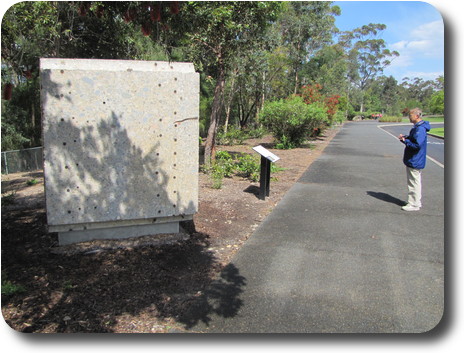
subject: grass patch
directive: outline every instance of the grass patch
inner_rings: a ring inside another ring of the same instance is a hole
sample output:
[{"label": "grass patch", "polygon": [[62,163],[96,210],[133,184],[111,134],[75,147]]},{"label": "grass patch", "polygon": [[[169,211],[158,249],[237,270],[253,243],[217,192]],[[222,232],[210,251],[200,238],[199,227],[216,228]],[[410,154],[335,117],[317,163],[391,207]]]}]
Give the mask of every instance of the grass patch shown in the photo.
[{"label": "grass patch", "polygon": [[10,281],[6,279],[5,280],[5,276],[2,272],[1,290],[1,295],[4,296],[13,296],[13,295],[25,292],[25,288],[20,285],[16,285],[14,284]]},{"label": "grass patch", "polygon": [[28,180],[26,184],[29,186],[32,186],[38,184],[39,181],[36,179],[30,179],[32,180]]},{"label": "grass patch", "polygon": [[423,117],[423,121],[424,120],[431,122],[440,123],[444,123],[444,117],[442,116],[440,117]]},{"label": "grass patch", "polygon": [[444,132],[445,134],[444,128],[434,128],[430,130],[429,133],[435,135],[439,136],[444,138]]},{"label": "grass patch", "polygon": [[[429,116],[431,117],[424,116],[422,119],[426,121],[428,121],[432,123],[444,123],[444,117],[442,116]],[[404,123],[410,123],[409,118],[405,117],[407,118],[403,118],[402,121]]]}]

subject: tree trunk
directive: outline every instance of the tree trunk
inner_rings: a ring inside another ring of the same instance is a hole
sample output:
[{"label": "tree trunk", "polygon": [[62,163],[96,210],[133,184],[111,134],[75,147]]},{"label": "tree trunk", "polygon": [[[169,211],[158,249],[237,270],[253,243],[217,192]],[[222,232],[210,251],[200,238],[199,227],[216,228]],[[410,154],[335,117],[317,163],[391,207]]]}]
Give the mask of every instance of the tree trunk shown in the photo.
[{"label": "tree trunk", "polygon": [[214,97],[213,101],[211,114],[210,119],[210,124],[205,145],[204,160],[207,167],[211,165],[211,163],[214,158],[214,152],[217,129],[218,129],[219,121],[222,105],[222,96],[224,91],[225,81],[225,69],[224,64],[221,59],[219,62],[219,72],[214,93]]},{"label": "tree trunk", "polygon": [[231,82],[229,95],[225,106],[226,110],[225,112],[226,114],[225,118],[224,133],[227,133],[231,107],[232,102],[234,94],[235,84],[235,73],[232,77],[232,82]]}]

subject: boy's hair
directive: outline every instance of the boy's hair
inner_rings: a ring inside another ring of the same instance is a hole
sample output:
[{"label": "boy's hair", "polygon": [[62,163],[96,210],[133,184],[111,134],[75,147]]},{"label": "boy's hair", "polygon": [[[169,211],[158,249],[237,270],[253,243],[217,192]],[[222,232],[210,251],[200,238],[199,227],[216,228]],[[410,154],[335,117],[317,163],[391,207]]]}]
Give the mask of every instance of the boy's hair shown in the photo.
[{"label": "boy's hair", "polygon": [[415,114],[413,115],[420,117],[422,116],[422,110],[419,108],[413,108],[415,109],[411,109],[409,113],[411,114]]}]

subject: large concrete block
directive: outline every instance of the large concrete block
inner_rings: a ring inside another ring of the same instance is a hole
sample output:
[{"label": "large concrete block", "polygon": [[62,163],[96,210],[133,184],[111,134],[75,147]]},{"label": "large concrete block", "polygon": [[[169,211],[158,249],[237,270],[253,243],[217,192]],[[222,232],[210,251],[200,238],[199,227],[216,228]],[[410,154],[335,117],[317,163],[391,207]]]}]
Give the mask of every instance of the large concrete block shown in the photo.
[{"label": "large concrete block", "polygon": [[199,77],[190,63],[179,63],[109,60],[57,59],[41,59],[41,88],[44,152],[44,168],[47,216],[50,231],[66,232],[81,231],[89,229],[163,223],[191,217],[198,210],[198,159]]}]

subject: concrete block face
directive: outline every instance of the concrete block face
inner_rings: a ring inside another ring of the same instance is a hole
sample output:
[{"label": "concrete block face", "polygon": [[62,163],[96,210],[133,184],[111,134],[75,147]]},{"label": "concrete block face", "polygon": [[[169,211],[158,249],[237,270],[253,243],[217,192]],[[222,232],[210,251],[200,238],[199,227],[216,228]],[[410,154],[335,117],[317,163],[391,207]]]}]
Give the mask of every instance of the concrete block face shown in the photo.
[{"label": "concrete block face", "polygon": [[41,59],[41,90],[44,150],[44,169],[47,215],[50,229],[67,227],[71,230],[85,230],[85,224],[95,224],[111,222],[122,222],[151,219],[155,222],[160,219],[194,214],[198,208],[199,75],[195,72],[192,64],[184,63],[148,62],[108,60]]}]

